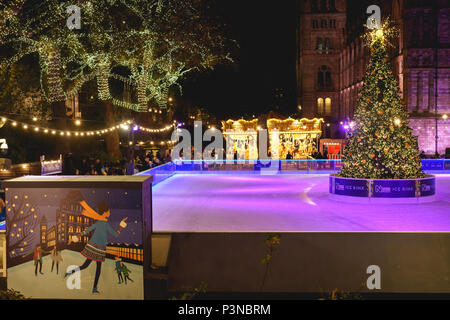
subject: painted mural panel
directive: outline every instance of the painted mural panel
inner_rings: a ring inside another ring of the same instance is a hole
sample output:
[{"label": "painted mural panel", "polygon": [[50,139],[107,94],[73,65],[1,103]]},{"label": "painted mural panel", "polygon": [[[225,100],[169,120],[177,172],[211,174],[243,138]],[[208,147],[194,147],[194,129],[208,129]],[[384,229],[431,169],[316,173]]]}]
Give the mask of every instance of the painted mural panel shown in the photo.
[{"label": "painted mural panel", "polygon": [[0,277],[6,277],[6,242],[5,233],[4,231],[0,231]]},{"label": "painted mural panel", "polygon": [[27,297],[49,298],[82,299],[143,299],[144,293],[143,285],[142,202],[140,189],[93,189],[89,188],[71,189],[45,188],[10,188],[6,193],[8,287],[19,291]]}]

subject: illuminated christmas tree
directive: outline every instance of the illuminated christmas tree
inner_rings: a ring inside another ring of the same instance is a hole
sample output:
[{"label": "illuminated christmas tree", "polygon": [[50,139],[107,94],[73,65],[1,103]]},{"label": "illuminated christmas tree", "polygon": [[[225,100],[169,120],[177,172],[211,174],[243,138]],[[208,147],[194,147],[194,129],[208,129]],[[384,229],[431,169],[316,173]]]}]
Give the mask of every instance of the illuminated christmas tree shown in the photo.
[{"label": "illuminated christmas tree", "polygon": [[354,122],[349,133],[348,142],[343,155],[344,165],[339,175],[343,177],[381,179],[394,179],[417,178],[423,176],[418,148],[417,137],[412,135],[412,129],[408,127],[408,112],[402,103],[397,82],[391,70],[387,53],[387,46],[390,38],[396,35],[396,29],[389,27],[389,22],[385,22],[382,28],[369,31],[364,35],[366,44],[370,47],[371,59],[367,69],[363,86],[354,118]]}]

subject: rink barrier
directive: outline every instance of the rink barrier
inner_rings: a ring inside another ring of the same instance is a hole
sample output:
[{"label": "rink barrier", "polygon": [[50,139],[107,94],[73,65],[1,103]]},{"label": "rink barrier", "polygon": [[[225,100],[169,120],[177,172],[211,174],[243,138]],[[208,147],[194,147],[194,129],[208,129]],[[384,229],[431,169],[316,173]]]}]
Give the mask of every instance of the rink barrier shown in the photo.
[{"label": "rink barrier", "polygon": [[413,198],[420,198],[432,196],[435,194],[435,176],[431,175],[427,175],[423,178],[411,179],[371,179],[349,178],[339,177],[334,174],[329,176],[329,192],[334,195],[348,197],[377,198]]},{"label": "rink barrier", "polygon": [[[268,168],[271,164],[268,159],[264,161],[258,160],[177,160],[150,169],[139,173],[137,175],[153,175],[153,186],[176,174],[262,174],[263,168]],[[269,160],[276,161],[276,165],[271,167],[276,169],[270,172],[277,174],[333,174],[339,172],[343,165],[343,161],[330,159],[310,160],[305,159],[303,160]],[[422,159],[422,168],[426,173],[430,174],[437,173],[435,174],[450,173],[450,159]]]}]

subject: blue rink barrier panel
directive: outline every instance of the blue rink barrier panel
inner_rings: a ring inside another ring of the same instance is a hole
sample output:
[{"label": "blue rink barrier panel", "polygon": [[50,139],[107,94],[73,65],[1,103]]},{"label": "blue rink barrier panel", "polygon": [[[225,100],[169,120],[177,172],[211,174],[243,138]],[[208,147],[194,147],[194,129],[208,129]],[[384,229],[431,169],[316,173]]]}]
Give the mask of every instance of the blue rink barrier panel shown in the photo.
[{"label": "blue rink barrier panel", "polygon": [[[343,160],[331,160],[326,159],[322,160],[219,160],[215,161],[205,160],[177,160],[139,173],[136,175],[153,175],[153,186],[175,174],[261,174],[265,173],[270,174],[291,174],[295,173],[304,174],[331,174],[339,172],[343,165]],[[450,173],[450,159],[422,159],[422,169],[427,173]]]}]

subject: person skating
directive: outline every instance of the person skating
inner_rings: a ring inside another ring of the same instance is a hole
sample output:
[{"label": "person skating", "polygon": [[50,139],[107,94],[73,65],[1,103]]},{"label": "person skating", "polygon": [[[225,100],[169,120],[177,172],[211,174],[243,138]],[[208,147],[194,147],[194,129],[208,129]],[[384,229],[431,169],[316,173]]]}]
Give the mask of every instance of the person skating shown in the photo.
[{"label": "person skating", "polygon": [[120,268],[124,278],[125,284],[127,284],[127,279],[131,281],[131,282],[135,282],[129,277],[129,275],[131,272],[126,266],[124,263],[121,263],[121,268]]},{"label": "person skating", "polygon": [[[98,213],[94,210],[83,200],[79,204],[85,209],[81,212],[85,216],[97,220],[94,224],[81,233],[81,236],[86,235],[93,230],[93,234],[89,241],[81,253],[86,259],[82,265],[66,273],[64,277],[70,275],[79,270],[80,271],[87,268],[93,260],[96,262],[96,270],[92,293],[99,293],[97,286],[101,271],[102,264],[105,260],[108,234],[118,237],[121,230],[127,226],[126,222],[127,218],[121,219],[119,230],[115,231],[108,222],[111,213],[109,206],[102,202],[98,204]],[[69,241],[78,242],[80,237],[74,235]]]},{"label": "person skating", "polygon": [[49,253],[49,252],[42,249],[40,244],[37,244],[34,249],[22,256],[25,257],[33,253],[33,257],[35,268],[35,276],[37,276],[38,268],[39,265],[39,272],[40,274],[44,274],[42,271],[42,258],[43,253]]},{"label": "person skating", "polygon": [[121,265],[121,259],[117,256],[115,256],[115,269],[117,273],[119,282],[118,283],[120,284],[125,281],[124,280],[122,276]]},{"label": "person skating", "polygon": [[60,273],[59,272],[59,263],[64,261],[63,260],[59,249],[56,244],[52,251],[51,252],[50,256],[52,260],[52,263],[51,272],[53,272],[54,266],[56,263],[56,274]]}]

